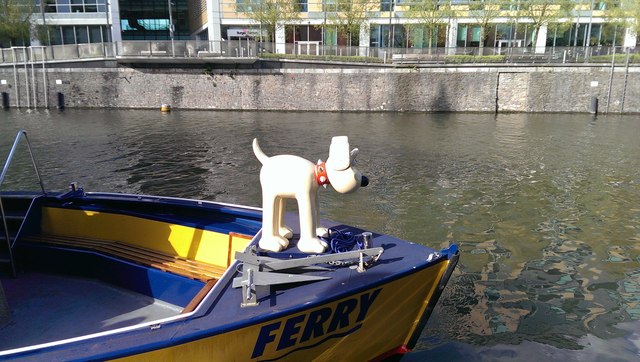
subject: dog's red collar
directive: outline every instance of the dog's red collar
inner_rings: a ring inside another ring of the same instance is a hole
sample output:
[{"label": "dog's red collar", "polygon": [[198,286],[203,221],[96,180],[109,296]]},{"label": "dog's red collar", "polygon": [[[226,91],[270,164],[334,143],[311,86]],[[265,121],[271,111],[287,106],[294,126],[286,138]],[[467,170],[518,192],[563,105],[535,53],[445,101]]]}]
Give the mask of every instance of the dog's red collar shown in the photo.
[{"label": "dog's red collar", "polygon": [[315,166],[315,174],[317,183],[321,186],[325,186],[330,184],[326,170],[326,163],[319,160],[317,164]]}]

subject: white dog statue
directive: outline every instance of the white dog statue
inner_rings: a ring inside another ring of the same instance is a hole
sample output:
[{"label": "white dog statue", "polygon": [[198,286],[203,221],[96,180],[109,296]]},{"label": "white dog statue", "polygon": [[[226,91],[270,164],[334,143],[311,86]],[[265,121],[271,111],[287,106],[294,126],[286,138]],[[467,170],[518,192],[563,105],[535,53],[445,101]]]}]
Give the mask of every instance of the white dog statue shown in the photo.
[{"label": "white dog statue", "polygon": [[306,253],[322,253],[327,249],[328,244],[317,236],[327,236],[327,229],[319,227],[318,221],[319,215],[319,205],[317,197],[320,186],[326,187],[329,183],[338,193],[349,193],[368,185],[368,179],[359,172],[353,165],[359,149],[353,149],[350,153],[348,136],[333,137],[330,148],[329,157],[325,163],[320,161],[316,164],[297,156],[291,155],[280,155],[269,157],[260,149],[257,139],[253,139],[253,149],[256,156],[262,164],[260,179],[262,188],[263,210],[263,222],[262,237],[258,245],[263,249],[278,252],[288,247],[290,239],[293,235],[292,230],[284,224],[285,204],[285,198],[295,198],[298,204],[300,224],[300,238],[297,244],[299,250]]}]

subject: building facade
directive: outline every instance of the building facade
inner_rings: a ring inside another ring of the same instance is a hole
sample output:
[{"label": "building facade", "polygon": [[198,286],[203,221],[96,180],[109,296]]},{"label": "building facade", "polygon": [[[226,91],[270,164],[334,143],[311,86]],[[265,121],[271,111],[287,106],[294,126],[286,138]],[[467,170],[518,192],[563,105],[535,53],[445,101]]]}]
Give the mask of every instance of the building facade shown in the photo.
[{"label": "building facade", "polygon": [[[284,0],[35,0],[40,13],[33,15],[34,23],[45,25],[46,35],[33,36],[32,44],[46,43],[53,45],[93,43],[134,40],[205,40],[215,42],[258,38],[276,43],[274,51],[281,53],[312,53],[322,46],[349,46],[362,53],[371,48],[407,48],[422,49],[435,48],[460,49],[479,47],[495,48],[528,47],[541,51],[550,46],[614,46],[635,47],[637,40],[636,33],[613,16],[603,1],[589,0],[575,0],[568,11],[561,14],[558,7],[548,10],[557,14],[539,20],[536,14],[526,14],[520,0],[450,0],[437,2],[422,0],[427,6],[418,13],[415,9],[415,2],[408,0],[300,0],[287,12]],[[267,8],[279,11],[275,20],[266,17]]]}]

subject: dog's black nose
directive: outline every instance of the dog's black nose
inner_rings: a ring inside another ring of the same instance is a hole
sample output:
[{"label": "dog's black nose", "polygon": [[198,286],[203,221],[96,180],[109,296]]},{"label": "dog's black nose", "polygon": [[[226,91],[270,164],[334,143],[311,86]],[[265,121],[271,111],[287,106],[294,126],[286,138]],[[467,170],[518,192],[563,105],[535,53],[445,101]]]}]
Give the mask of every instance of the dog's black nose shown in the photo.
[{"label": "dog's black nose", "polygon": [[361,181],[361,185],[360,185],[361,187],[365,187],[369,184],[369,180],[366,176],[362,175]]}]

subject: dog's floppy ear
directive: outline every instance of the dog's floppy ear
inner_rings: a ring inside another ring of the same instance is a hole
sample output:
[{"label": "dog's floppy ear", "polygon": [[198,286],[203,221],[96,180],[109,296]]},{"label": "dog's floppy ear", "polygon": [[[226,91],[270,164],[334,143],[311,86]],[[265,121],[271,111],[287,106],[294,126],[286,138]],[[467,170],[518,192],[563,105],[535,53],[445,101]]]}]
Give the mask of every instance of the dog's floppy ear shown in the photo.
[{"label": "dog's floppy ear", "polygon": [[339,171],[344,170],[350,167],[351,163],[351,159],[349,149],[349,144],[347,136],[337,136],[332,138],[332,141],[330,147],[329,156],[327,160],[327,164],[332,168]]}]

